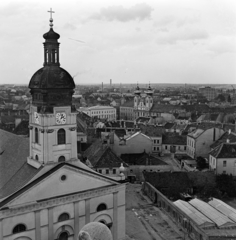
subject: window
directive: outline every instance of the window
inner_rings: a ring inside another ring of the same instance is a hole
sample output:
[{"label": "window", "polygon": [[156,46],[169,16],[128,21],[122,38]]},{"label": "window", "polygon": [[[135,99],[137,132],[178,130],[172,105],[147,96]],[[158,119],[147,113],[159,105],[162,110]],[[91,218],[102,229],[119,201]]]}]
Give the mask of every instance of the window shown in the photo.
[{"label": "window", "polygon": [[64,129],[59,129],[57,135],[58,141],[58,145],[63,144],[67,143],[66,142],[66,134]]},{"label": "window", "polygon": [[25,231],[26,231],[26,226],[22,224],[19,224],[15,226],[13,230],[13,234],[19,233]]},{"label": "window", "polygon": [[107,209],[107,208],[106,204],[103,203],[101,204],[97,207],[97,212],[102,211]]},{"label": "window", "polygon": [[116,174],[116,169],[113,169],[113,174]]},{"label": "window", "polygon": [[223,161],[223,167],[226,167],[227,163],[226,161]]},{"label": "window", "polygon": [[66,232],[62,232],[59,237],[59,240],[68,240],[69,238],[68,233]]},{"label": "window", "polygon": [[109,174],[109,169],[106,169],[106,174]]},{"label": "window", "polygon": [[39,143],[39,137],[38,128],[35,128],[35,143]]},{"label": "window", "polygon": [[63,213],[59,216],[58,221],[59,222],[65,221],[69,219],[70,219],[69,214],[67,213]]},{"label": "window", "polygon": [[165,146],[166,151],[167,150],[167,146]]},{"label": "window", "polygon": [[60,156],[58,160],[58,162],[65,162],[65,157],[64,156]]},{"label": "window", "polygon": [[102,173],[102,170],[100,169],[99,168],[99,173],[103,174]]},{"label": "window", "polygon": [[38,155],[35,155],[35,160],[39,161],[37,160],[39,160]]}]

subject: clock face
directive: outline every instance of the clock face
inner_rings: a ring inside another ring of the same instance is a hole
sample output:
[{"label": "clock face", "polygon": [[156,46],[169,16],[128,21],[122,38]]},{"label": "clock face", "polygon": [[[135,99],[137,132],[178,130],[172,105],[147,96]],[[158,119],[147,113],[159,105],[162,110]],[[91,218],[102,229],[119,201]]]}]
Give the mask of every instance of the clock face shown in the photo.
[{"label": "clock face", "polygon": [[56,113],[56,124],[65,124],[66,122],[66,113]]},{"label": "clock face", "polygon": [[34,122],[37,124],[39,124],[39,118],[40,118],[38,113],[36,112],[34,112]]}]

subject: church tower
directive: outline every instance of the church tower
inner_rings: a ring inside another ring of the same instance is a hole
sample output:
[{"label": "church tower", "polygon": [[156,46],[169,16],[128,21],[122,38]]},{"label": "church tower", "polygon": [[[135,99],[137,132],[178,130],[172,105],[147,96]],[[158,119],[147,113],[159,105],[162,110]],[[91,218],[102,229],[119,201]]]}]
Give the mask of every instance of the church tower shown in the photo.
[{"label": "church tower", "polygon": [[42,165],[61,162],[77,158],[77,151],[76,110],[72,104],[72,96],[74,92],[75,84],[73,79],[67,71],[60,67],[59,42],[60,35],[53,31],[53,20],[51,14],[50,23],[50,30],[42,36],[45,40],[44,45],[44,60],[43,67],[38,70],[32,77],[29,84],[30,92],[32,96],[32,103],[30,107],[29,119],[30,137],[30,155],[28,158],[28,163],[34,167],[38,168]]},{"label": "church tower", "polygon": [[141,91],[138,84],[137,85],[137,86],[134,92],[134,109],[137,109],[140,101],[141,95]]},{"label": "church tower", "polygon": [[144,92],[146,93],[146,97],[145,100],[146,108],[148,111],[152,108],[153,104],[153,92],[154,92],[150,85],[150,84],[149,82],[149,86],[148,89]]}]

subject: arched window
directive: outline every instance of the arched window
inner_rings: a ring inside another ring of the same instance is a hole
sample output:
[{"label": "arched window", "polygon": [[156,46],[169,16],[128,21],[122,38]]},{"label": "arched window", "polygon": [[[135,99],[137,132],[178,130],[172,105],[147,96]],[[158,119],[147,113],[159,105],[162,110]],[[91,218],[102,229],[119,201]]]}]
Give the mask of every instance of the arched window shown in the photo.
[{"label": "arched window", "polygon": [[66,133],[64,129],[59,129],[57,135],[58,141],[58,145],[63,144],[67,143],[66,142]]},{"label": "arched window", "polygon": [[70,218],[68,213],[63,213],[59,216],[58,221],[59,222],[60,222],[68,220]]},{"label": "arched window", "polygon": [[38,155],[35,155],[35,160],[39,161],[37,160],[39,160]]},{"label": "arched window", "polygon": [[64,156],[60,156],[58,160],[58,162],[65,162],[65,157]]},{"label": "arched window", "polygon": [[38,128],[35,128],[35,143],[39,143],[39,135]]},{"label": "arched window", "polygon": [[102,211],[107,209],[107,208],[106,204],[103,203],[101,204],[97,207],[97,212]]},{"label": "arched window", "polygon": [[69,238],[69,236],[67,232],[62,232],[60,235],[58,240],[68,240]]},{"label": "arched window", "polygon": [[23,224],[19,224],[15,226],[13,230],[13,234],[19,233],[25,231],[26,231],[26,226]]}]

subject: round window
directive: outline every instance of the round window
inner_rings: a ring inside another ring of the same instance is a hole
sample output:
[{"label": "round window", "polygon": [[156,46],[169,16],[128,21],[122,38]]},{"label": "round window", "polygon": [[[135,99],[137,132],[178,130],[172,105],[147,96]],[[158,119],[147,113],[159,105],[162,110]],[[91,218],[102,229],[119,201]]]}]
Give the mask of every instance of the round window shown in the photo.
[{"label": "round window", "polygon": [[67,175],[62,175],[61,177],[61,181],[65,181],[67,177],[65,176]]}]

